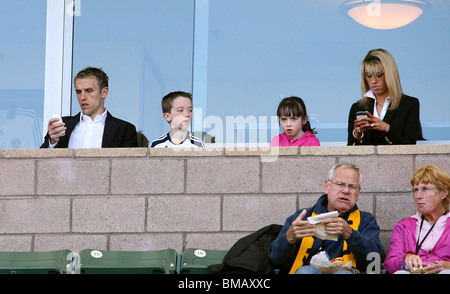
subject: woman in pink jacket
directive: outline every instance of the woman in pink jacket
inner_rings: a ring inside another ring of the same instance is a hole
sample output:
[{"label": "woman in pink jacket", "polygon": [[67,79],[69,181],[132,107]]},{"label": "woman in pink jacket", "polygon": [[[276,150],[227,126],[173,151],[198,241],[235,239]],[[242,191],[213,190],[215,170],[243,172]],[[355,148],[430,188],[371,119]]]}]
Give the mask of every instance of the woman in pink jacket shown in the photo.
[{"label": "woman in pink jacket", "polygon": [[293,97],[284,98],[280,103],[277,110],[277,114],[279,121],[279,123],[284,132],[279,135],[274,137],[270,142],[270,146],[320,146],[320,142],[315,135],[317,132],[313,129],[311,127],[306,110],[305,102],[299,97],[291,96]]},{"label": "woman in pink jacket", "polygon": [[416,214],[401,221],[395,225],[392,233],[390,245],[387,256],[384,263],[384,268],[390,273],[450,273],[450,214],[448,210],[450,202],[450,175],[444,170],[434,166],[423,166],[416,171],[411,180],[412,190],[417,209]]}]

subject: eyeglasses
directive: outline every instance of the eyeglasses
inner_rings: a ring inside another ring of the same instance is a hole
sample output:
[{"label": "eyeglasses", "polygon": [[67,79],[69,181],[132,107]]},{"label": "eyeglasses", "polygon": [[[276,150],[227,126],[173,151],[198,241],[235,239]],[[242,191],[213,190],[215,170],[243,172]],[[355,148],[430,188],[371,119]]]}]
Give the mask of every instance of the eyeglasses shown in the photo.
[{"label": "eyeglasses", "polygon": [[416,195],[419,191],[423,194],[426,194],[430,191],[434,189],[436,189],[436,187],[428,187],[424,186],[426,187],[414,188],[411,190],[414,195]]},{"label": "eyeglasses", "polygon": [[333,184],[337,187],[337,188],[341,190],[345,189],[345,187],[349,187],[347,188],[352,192],[354,192],[360,190],[360,186],[351,184],[347,184],[340,182],[335,182],[331,180],[328,180]]}]

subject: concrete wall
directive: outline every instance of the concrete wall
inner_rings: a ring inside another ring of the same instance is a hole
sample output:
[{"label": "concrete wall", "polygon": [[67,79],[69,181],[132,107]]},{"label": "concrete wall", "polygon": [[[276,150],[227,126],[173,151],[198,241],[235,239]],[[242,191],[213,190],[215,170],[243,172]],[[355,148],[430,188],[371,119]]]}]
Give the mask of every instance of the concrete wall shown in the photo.
[{"label": "concrete wall", "polygon": [[228,249],[241,237],[272,223],[284,224],[286,218],[299,208],[311,206],[323,192],[324,182],[328,171],[336,162],[350,162],[359,166],[363,175],[361,196],[358,204],[360,209],[373,212],[382,230],[382,242],[387,248],[394,223],[416,212],[409,182],[414,171],[422,165],[433,164],[450,171],[450,145],[419,145],[417,146],[312,147],[269,149],[219,149],[207,148],[200,151],[167,149],[149,149],[145,148],[125,149],[0,150],[0,251],[41,251],[61,249],[70,249],[77,252],[85,248],[116,250],[146,250],[173,248],[179,253],[190,247],[200,247],[208,249]]}]

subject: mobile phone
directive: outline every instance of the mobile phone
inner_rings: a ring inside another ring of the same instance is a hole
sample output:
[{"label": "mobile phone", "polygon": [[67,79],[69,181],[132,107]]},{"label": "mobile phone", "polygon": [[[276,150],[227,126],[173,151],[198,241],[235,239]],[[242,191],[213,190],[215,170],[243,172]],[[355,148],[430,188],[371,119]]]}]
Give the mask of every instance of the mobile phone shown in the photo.
[{"label": "mobile phone", "polygon": [[[365,117],[369,117],[368,116],[366,112],[367,111],[357,111],[356,113],[356,117],[357,119],[361,119]],[[367,120],[366,123],[368,123]]]},{"label": "mobile phone", "polygon": [[[60,114],[53,114],[52,116],[51,114],[51,119],[58,118],[59,120],[58,119],[57,123],[61,123],[63,122]],[[62,132],[61,130],[61,133],[65,133],[64,129]]]}]

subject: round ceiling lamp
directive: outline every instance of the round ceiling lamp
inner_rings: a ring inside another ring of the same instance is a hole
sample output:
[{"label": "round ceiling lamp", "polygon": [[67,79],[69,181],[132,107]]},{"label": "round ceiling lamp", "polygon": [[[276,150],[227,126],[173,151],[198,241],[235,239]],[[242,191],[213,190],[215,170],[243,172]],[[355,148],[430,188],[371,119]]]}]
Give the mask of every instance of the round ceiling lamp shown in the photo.
[{"label": "round ceiling lamp", "polygon": [[352,0],[344,3],[343,6],[345,12],[353,19],[360,24],[370,28],[386,30],[389,29],[393,29],[405,26],[414,21],[420,16],[428,5],[427,1],[419,0]]}]

